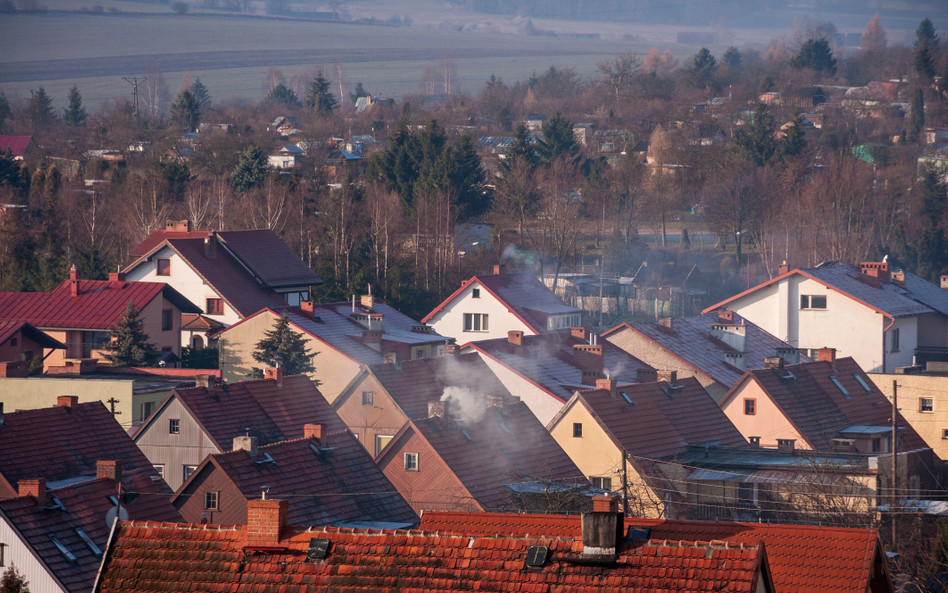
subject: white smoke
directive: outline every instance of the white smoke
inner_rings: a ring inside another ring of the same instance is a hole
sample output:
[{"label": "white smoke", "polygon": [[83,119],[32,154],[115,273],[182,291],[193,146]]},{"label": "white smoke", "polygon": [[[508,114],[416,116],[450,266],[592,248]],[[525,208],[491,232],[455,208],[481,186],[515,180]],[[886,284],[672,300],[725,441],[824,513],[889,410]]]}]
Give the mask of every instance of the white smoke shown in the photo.
[{"label": "white smoke", "polygon": [[487,408],[486,396],[463,386],[450,386],[445,388],[440,401],[445,402],[448,414],[452,417],[474,423],[480,421],[483,417]]},{"label": "white smoke", "polygon": [[511,259],[515,259],[521,255],[521,251],[515,245],[511,244],[506,247],[501,256],[500,260]]}]

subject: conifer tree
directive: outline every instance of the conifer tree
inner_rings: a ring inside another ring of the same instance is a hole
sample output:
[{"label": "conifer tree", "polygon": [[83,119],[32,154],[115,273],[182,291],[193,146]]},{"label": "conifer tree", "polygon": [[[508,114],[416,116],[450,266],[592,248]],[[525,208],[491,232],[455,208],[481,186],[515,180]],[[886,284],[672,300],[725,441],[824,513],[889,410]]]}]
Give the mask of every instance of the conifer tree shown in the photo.
[{"label": "conifer tree", "polygon": [[31,593],[28,584],[24,576],[16,569],[15,565],[11,563],[10,567],[4,571],[0,580],[0,593]]},{"label": "conifer tree", "polygon": [[231,182],[235,190],[239,192],[244,192],[255,187],[264,181],[267,169],[267,160],[263,150],[256,146],[251,145],[244,150],[231,176]]},{"label": "conifer tree", "polygon": [[925,125],[924,102],[924,96],[921,89],[916,89],[914,93],[911,105],[910,123],[908,133],[908,139],[913,142],[917,141],[920,134]]},{"label": "conifer tree", "polygon": [[935,74],[934,57],[930,42],[927,38],[923,38],[919,44],[914,59],[914,68],[917,74],[922,77],[928,79],[933,78]]},{"label": "conifer tree", "polygon": [[791,157],[799,155],[804,149],[806,145],[803,128],[803,119],[802,115],[797,115],[794,119],[791,126],[786,129],[786,135],[781,143],[780,150],[782,156],[787,157]]},{"label": "conifer tree", "polygon": [[182,127],[188,132],[192,132],[196,131],[200,123],[201,115],[201,107],[200,103],[190,89],[184,89],[179,94],[174,103],[171,104],[169,111],[172,120]]},{"label": "conifer tree", "polygon": [[4,125],[7,119],[11,113],[11,109],[8,101],[4,93],[0,91],[0,133],[4,132],[3,131]]},{"label": "conifer tree", "polygon": [[476,149],[473,138],[468,133],[463,133],[452,151],[447,173],[449,181],[457,196],[462,218],[469,218],[479,216],[487,211],[490,204],[484,194],[483,184],[485,176],[480,157]]},{"label": "conifer tree", "polygon": [[349,93],[349,98],[352,103],[355,104],[359,98],[368,96],[368,93],[365,89],[362,82],[358,81],[353,91],[354,92]]},{"label": "conifer tree", "polygon": [[749,160],[759,167],[769,164],[776,154],[777,145],[774,139],[775,125],[774,120],[768,111],[766,105],[759,103],[753,114],[753,120],[746,131],[742,130],[737,133],[735,140],[736,145],[742,149]]},{"label": "conifer tree", "polygon": [[149,336],[144,333],[144,320],[139,317],[140,313],[132,300],[128,304],[121,318],[111,332],[111,340],[105,348],[104,356],[113,366],[128,367],[147,367],[154,366],[159,354],[154,345],[149,342]]},{"label": "conifer tree", "polygon": [[830,76],[835,76],[837,67],[837,60],[832,56],[832,52],[827,39],[809,39],[802,44],[798,53],[791,61],[790,65],[795,68],[811,68],[817,72],[824,73]]},{"label": "conifer tree", "polygon": [[306,101],[306,105],[320,117],[325,117],[331,115],[337,104],[335,97],[329,90],[330,82],[324,78],[323,73],[319,72],[316,78],[312,81]]},{"label": "conifer tree", "polygon": [[739,51],[736,47],[731,46],[727,48],[722,57],[725,64],[732,68],[737,68],[741,66],[743,59]]},{"label": "conifer tree", "polygon": [[[312,363],[312,359],[315,354],[307,350],[304,338],[290,327],[288,316],[284,314],[277,321],[273,329],[265,332],[266,337],[258,342],[252,355],[254,360],[271,368],[276,367],[278,362],[285,375],[293,375],[313,372],[315,368]],[[253,366],[251,376],[262,377],[262,370]]]},{"label": "conifer tree", "polygon": [[302,105],[297,96],[291,89],[282,84],[278,84],[273,88],[263,102],[278,104],[288,108],[300,108]]},{"label": "conifer tree", "polygon": [[27,110],[29,118],[34,130],[43,128],[55,121],[56,117],[55,112],[52,106],[52,100],[46,92],[44,88],[40,87],[38,91],[32,92],[30,101]]},{"label": "conifer tree", "polygon": [[547,166],[557,160],[561,155],[578,155],[579,147],[576,142],[572,123],[558,111],[542,124],[543,139],[537,144],[537,151],[541,155],[543,162]]},{"label": "conifer tree", "polygon": [[196,78],[189,89],[198,103],[202,114],[208,113],[212,105],[212,99],[208,89],[199,78]]},{"label": "conifer tree", "polygon": [[73,85],[70,89],[68,97],[69,104],[68,108],[64,108],[64,119],[65,123],[71,126],[76,127],[82,126],[85,122],[87,115],[86,111],[82,104],[82,98],[76,85]]}]

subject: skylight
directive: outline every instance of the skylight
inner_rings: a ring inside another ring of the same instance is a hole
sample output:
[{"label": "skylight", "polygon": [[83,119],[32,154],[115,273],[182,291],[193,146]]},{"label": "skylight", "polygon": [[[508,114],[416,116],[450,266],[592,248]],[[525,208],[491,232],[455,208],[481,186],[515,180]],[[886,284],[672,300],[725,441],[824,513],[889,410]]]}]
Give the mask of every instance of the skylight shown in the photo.
[{"label": "skylight", "polygon": [[465,437],[467,439],[471,442],[473,443],[474,442],[473,439],[466,430],[462,429],[461,431],[462,433]]},{"label": "skylight", "polygon": [[48,508],[55,510],[60,510],[65,512],[66,508],[62,502],[56,497],[53,497],[53,504]]},{"label": "skylight", "polygon": [[271,463],[275,464],[275,460],[271,457],[269,453],[264,452],[263,454],[264,458],[259,460],[255,461],[256,464],[264,464]]},{"label": "skylight", "polygon": [[77,558],[53,535],[51,533],[48,537],[56,547],[68,560],[72,562],[76,562]]},{"label": "skylight", "polygon": [[629,395],[625,392],[620,392],[620,394],[625,401],[630,405],[634,405]]},{"label": "skylight", "polygon": [[868,395],[873,392],[871,388],[865,381],[858,373],[851,373],[856,380],[863,388]]},{"label": "skylight", "polygon": [[500,427],[507,433],[510,434],[510,432],[508,428],[502,423],[500,423]]},{"label": "skylight", "polygon": [[101,550],[84,531],[80,528],[76,528],[76,532],[89,548],[96,556],[101,556],[102,552]]},{"label": "skylight", "polygon": [[836,386],[848,400],[851,396],[847,389],[843,386],[836,376],[830,376],[829,378]]}]

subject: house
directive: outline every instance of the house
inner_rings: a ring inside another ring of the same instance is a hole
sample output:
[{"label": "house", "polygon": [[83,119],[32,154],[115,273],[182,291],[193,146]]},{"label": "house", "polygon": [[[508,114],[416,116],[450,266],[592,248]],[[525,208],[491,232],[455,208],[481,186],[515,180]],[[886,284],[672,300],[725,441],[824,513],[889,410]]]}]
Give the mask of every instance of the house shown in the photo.
[{"label": "house", "polygon": [[365,366],[333,402],[333,408],[369,453],[376,457],[410,419],[426,417],[429,403],[440,401],[444,398],[468,398],[474,403],[485,403],[488,396],[511,396],[510,392],[497,379],[479,354],[457,355],[458,350],[452,345],[451,350],[435,358],[425,358],[394,364],[385,363]]},{"label": "house", "polygon": [[[91,590],[106,548],[114,517],[118,516],[127,519],[176,523],[181,521],[181,517],[152,479],[150,467],[124,473],[120,467],[101,461],[97,475],[80,482],[53,488],[42,478],[20,480],[16,497],[0,500],[0,546],[4,566],[15,565],[35,592],[47,591],[69,593],[85,593]],[[122,482],[122,493],[118,495],[117,482]]]},{"label": "house", "polygon": [[301,119],[295,116],[279,116],[267,126],[267,131],[272,132],[276,132],[281,136],[287,136],[300,133],[298,127],[301,127]]},{"label": "house", "polygon": [[16,136],[0,135],[0,153],[6,153],[8,150],[15,161],[23,161],[31,158],[40,151],[33,140],[32,136]]},{"label": "house", "polygon": [[301,303],[302,307],[281,307],[264,309],[216,334],[218,341],[223,340],[223,345],[218,345],[225,380],[236,381],[246,376],[257,363],[252,356],[258,340],[285,314],[294,330],[302,334],[308,349],[314,353],[313,363],[316,369],[312,376],[319,380],[322,393],[331,403],[360,371],[360,366],[438,356],[443,346],[454,340],[439,335],[426,325],[417,322],[384,303],[378,302],[370,295],[363,295],[358,301],[337,303],[318,304],[308,301]]},{"label": "house", "polygon": [[[193,312],[203,314],[213,321],[228,326],[264,308],[298,304],[309,297],[310,286],[322,284],[322,280],[270,229],[234,231],[192,231],[187,221],[169,221],[164,230],[155,231],[130,253],[136,260],[125,268],[126,277],[133,280],[165,281],[203,309]],[[192,332],[191,341],[181,345],[194,345]]]},{"label": "house", "polygon": [[343,148],[347,152],[357,156],[364,157],[381,147],[382,143],[378,142],[373,135],[352,135],[350,139],[346,141]]},{"label": "house", "polygon": [[852,357],[863,368],[871,372],[893,373],[897,367],[913,365],[917,348],[948,348],[948,276],[942,277],[942,289],[908,272],[890,270],[888,262],[864,262],[858,266],[825,261],[816,267],[790,270],[786,264],[781,266],[777,277],[705,309],[704,313],[727,308],[793,347],[813,356],[820,347],[834,347],[840,356]]},{"label": "house", "polygon": [[582,324],[583,310],[566,305],[529,272],[507,274],[505,265],[494,265],[494,275],[479,275],[471,278],[423,319],[422,322],[431,325],[439,334],[460,338],[464,336],[467,341],[492,339],[506,337],[508,331],[519,330],[528,335],[537,335]]},{"label": "house", "polygon": [[417,531],[361,530],[327,527],[292,527],[287,524],[287,500],[252,500],[251,521],[239,526],[118,522],[106,550],[94,593],[167,591],[179,587],[184,574],[192,587],[230,593],[261,586],[275,590],[338,591],[372,588],[425,592],[452,590],[582,591],[592,593],[621,590],[640,591],[752,591],[768,593],[775,591],[766,543],[730,545],[707,541],[658,539],[636,532],[627,538],[624,520],[611,500],[597,501],[593,511],[582,515],[582,536],[550,534],[504,535],[444,534]]},{"label": "house", "polygon": [[[895,593],[879,534],[876,530],[800,525],[786,525],[755,523],[727,523],[673,520],[655,520],[626,517],[625,526],[629,533],[640,532],[654,540],[716,541],[732,546],[765,544],[775,588],[779,591],[836,591],[842,593]],[[582,537],[582,519],[577,515],[561,516],[493,513],[477,514],[431,511],[423,516],[419,529],[424,532],[435,532],[443,537],[452,534],[462,534],[469,537],[514,536]]]},{"label": "house", "polygon": [[46,349],[53,350],[57,349],[66,350],[66,345],[26,322],[13,320],[11,321],[0,321],[0,377],[25,377],[28,373],[30,363],[37,357],[42,358]]},{"label": "house", "polygon": [[[149,476],[155,474],[150,462],[131,440],[112,415],[100,401],[80,404],[76,396],[60,396],[56,407],[7,413],[0,412],[0,498],[17,497],[19,481],[43,478],[50,489],[93,479],[100,473],[99,461],[109,460],[124,488],[132,489],[131,478],[144,470]],[[172,491],[159,481],[156,486],[167,499]]]},{"label": "house", "polygon": [[[794,441],[800,449],[826,450],[844,445],[861,453],[891,453],[892,405],[852,357],[836,358],[833,349],[820,349],[817,361],[785,366],[781,358],[768,359],[767,368],[747,371],[718,404],[744,436],[766,447],[777,447],[782,442]],[[899,413],[899,451],[928,448],[926,443]]]},{"label": "house", "polygon": [[593,131],[593,139],[599,154],[606,155],[618,155],[623,153],[627,144],[633,140],[633,137],[628,130],[620,129],[603,129]]},{"label": "house", "polygon": [[[651,366],[658,369],[675,370],[680,378],[695,377],[717,402],[750,368],[763,368],[766,357],[779,356],[791,364],[801,361],[799,351],[731,311],[719,311],[696,316],[677,318],[664,318],[654,322],[624,323],[604,333],[601,337]],[[802,362],[811,360],[804,356]]]},{"label": "house", "polygon": [[189,523],[247,524],[249,503],[263,495],[288,500],[290,504],[288,520],[293,524],[362,527],[380,529],[410,528],[417,524],[417,517],[359,443],[346,431],[329,434],[319,425],[305,425],[303,438],[257,447],[256,437],[235,436],[233,451],[209,455],[175,494],[171,501]]},{"label": "house", "polygon": [[392,109],[395,105],[395,100],[391,98],[373,97],[370,93],[368,96],[357,98],[355,105],[356,113],[363,113],[367,111],[371,111],[377,108],[387,108]]},{"label": "house", "polygon": [[354,178],[361,175],[364,164],[364,160],[361,156],[339,149],[335,149],[330,151],[323,157],[316,162],[316,170],[324,173],[329,180],[339,182],[348,174],[352,174]]},{"label": "house", "polygon": [[261,446],[304,437],[306,424],[321,424],[330,432],[345,431],[345,426],[323,399],[319,391],[305,375],[283,376],[281,369],[266,369],[265,379],[218,385],[212,376],[200,376],[195,387],[174,390],[143,423],[134,436],[134,442],[169,485],[176,491],[208,455],[230,451],[235,437],[255,437]]},{"label": "house", "polygon": [[576,390],[594,387],[599,379],[610,377],[622,383],[633,383],[641,376],[651,376],[653,369],[640,360],[606,341],[599,342],[599,337],[582,327],[574,327],[568,332],[553,332],[541,335],[529,336],[520,331],[510,331],[507,339],[487,340],[465,344],[462,352],[479,352],[486,365],[508,390],[521,398],[542,423],[548,423],[571,397]]},{"label": "house", "polygon": [[158,350],[179,358],[180,353],[182,313],[198,313],[199,309],[170,285],[162,282],[144,282],[128,281],[123,273],[110,273],[108,281],[80,280],[74,265],[69,277],[50,293],[0,293],[0,321],[27,322],[67,347],[63,349],[56,346],[44,355],[46,366],[59,366],[71,359],[104,359],[103,350],[110,340],[110,333],[122,317],[129,303],[134,303],[144,323],[143,330]]},{"label": "house", "polygon": [[695,378],[678,379],[674,371],[659,373],[649,381],[620,386],[615,379],[599,379],[595,389],[578,390],[547,425],[550,434],[596,487],[622,493],[635,516],[666,516],[667,508],[680,493],[666,474],[656,467],[658,460],[672,458],[688,451],[690,446],[715,446],[742,447],[746,441]]},{"label": "house", "polygon": [[896,390],[900,414],[941,460],[948,460],[948,376],[927,374],[907,374],[887,375],[869,373],[869,377],[891,403]]},{"label": "house", "polygon": [[304,156],[304,152],[300,147],[290,144],[283,144],[274,152],[268,156],[268,162],[270,167],[276,169],[292,169],[300,164],[300,159]]},{"label": "house", "polygon": [[411,419],[392,439],[375,461],[404,499],[419,513],[425,510],[465,510],[473,512],[525,509],[574,510],[585,506],[589,483],[581,472],[525,405],[514,398],[488,395],[485,401],[470,402],[463,398],[429,403],[425,417]]}]

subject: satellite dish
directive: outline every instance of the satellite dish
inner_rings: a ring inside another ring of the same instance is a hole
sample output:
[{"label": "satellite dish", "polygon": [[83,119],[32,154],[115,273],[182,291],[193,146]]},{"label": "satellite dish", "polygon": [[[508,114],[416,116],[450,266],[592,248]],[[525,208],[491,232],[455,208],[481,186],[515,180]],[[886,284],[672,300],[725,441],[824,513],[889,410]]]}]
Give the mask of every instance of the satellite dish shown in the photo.
[{"label": "satellite dish", "polygon": [[112,508],[106,513],[105,522],[107,527],[111,528],[117,515],[120,521],[129,521],[129,516],[126,508],[117,506]]}]

